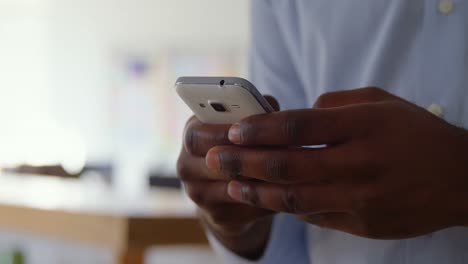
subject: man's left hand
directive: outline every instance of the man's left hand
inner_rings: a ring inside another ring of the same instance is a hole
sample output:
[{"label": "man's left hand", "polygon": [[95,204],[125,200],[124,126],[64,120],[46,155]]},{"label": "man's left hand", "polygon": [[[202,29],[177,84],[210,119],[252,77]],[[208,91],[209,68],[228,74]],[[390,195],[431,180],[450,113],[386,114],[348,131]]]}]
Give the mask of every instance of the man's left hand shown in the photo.
[{"label": "man's left hand", "polygon": [[[468,132],[448,123],[422,108],[377,88],[364,88],[355,90],[329,93],[321,96],[312,109],[294,110],[251,116],[232,126],[228,136],[235,146],[219,146],[211,149],[206,158],[207,165],[221,178],[232,177],[227,190],[232,198],[257,207],[295,214],[307,222],[369,238],[392,239],[412,237],[448,227],[468,224]],[[321,144],[327,147],[313,148],[307,146]],[[244,177],[252,178],[246,181]]]}]

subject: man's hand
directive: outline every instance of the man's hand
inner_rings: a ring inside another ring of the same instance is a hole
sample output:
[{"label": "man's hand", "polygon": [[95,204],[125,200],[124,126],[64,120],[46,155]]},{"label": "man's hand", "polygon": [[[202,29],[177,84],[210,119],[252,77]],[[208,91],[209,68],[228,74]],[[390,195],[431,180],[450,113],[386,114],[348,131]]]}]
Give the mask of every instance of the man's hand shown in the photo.
[{"label": "man's hand", "polygon": [[[184,134],[184,146],[178,159],[178,174],[182,181],[189,197],[199,206],[201,219],[217,238],[222,243],[236,253],[245,257],[253,259],[260,257],[266,245],[270,233],[273,211],[250,206],[232,199],[227,192],[229,180],[214,173],[208,169],[206,165],[205,156],[210,148],[223,145],[232,145],[228,138],[229,125],[215,125],[203,124],[193,116],[187,123]],[[266,97],[274,107],[278,108],[276,101],[270,97]]]},{"label": "man's hand", "polygon": [[[229,132],[229,139],[238,146],[218,146],[210,150],[207,157],[208,166],[218,178],[232,179],[228,187],[228,193],[234,199],[250,205],[275,211],[292,213],[313,224],[371,238],[388,239],[412,237],[451,226],[468,224],[468,137],[466,131],[449,124],[423,109],[377,88],[365,88],[356,90],[330,93],[321,96],[313,109],[295,110],[252,116],[232,126]],[[239,180],[239,176],[261,180],[255,182]],[[327,147],[317,148],[303,147],[325,143]]]}]

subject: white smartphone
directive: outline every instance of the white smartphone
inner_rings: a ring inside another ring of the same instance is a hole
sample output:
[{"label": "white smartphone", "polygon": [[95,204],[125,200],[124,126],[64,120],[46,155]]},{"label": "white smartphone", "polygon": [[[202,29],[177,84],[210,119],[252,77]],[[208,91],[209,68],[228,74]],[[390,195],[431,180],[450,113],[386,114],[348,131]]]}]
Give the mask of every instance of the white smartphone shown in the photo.
[{"label": "white smartphone", "polygon": [[235,77],[179,77],[176,82],[175,87],[178,94],[194,113],[201,122],[209,124],[233,124],[248,116],[258,114],[269,113],[275,111],[272,107],[258,91],[253,84],[243,78]]}]

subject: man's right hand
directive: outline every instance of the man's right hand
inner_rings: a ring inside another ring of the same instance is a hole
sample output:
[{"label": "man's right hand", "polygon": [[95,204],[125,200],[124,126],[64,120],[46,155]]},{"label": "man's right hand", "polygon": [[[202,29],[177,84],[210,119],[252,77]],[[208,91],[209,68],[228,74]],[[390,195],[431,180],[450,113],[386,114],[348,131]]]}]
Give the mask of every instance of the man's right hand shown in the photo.
[{"label": "man's right hand", "polygon": [[[177,165],[178,174],[182,181],[189,197],[198,205],[201,219],[205,225],[218,240],[231,250],[239,255],[251,259],[259,258],[262,254],[268,241],[274,212],[249,206],[233,200],[227,193],[227,186],[231,179],[214,173],[206,167],[205,155],[212,147],[232,144],[228,139],[228,132],[231,125],[221,125],[203,124],[195,116],[187,122],[184,133],[184,146],[179,157]],[[275,100],[267,97],[273,107],[278,108]]]}]

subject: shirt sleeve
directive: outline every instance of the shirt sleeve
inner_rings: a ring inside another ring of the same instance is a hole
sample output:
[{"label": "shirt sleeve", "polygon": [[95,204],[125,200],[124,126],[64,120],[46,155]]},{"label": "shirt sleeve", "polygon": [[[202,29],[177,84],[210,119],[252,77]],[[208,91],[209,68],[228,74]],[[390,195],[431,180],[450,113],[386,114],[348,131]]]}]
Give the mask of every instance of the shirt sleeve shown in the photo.
[{"label": "shirt sleeve", "polygon": [[250,261],[239,256],[225,248],[212,234],[208,233],[208,239],[212,247],[215,251],[224,261],[224,263],[233,264],[261,264],[290,263],[304,264],[309,263],[309,258],[307,249],[306,228],[305,223],[295,217],[295,216],[287,214],[277,214],[274,218],[269,242],[263,256],[258,261]]},{"label": "shirt sleeve", "polygon": [[282,6],[273,6],[278,3],[265,0],[256,0],[251,2],[250,50],[249,59],[249,77],[252,82],[262,93],[274,96],[280,104],[282,110],[302,108],[308,107],[303,82],[299,76],[301,70],[298,65],[294,56],[297,52],[288,44],[299,38],[298,32],[289,32],[283,27],[284,23],[281,19],[285,19],[281,15]]}]

